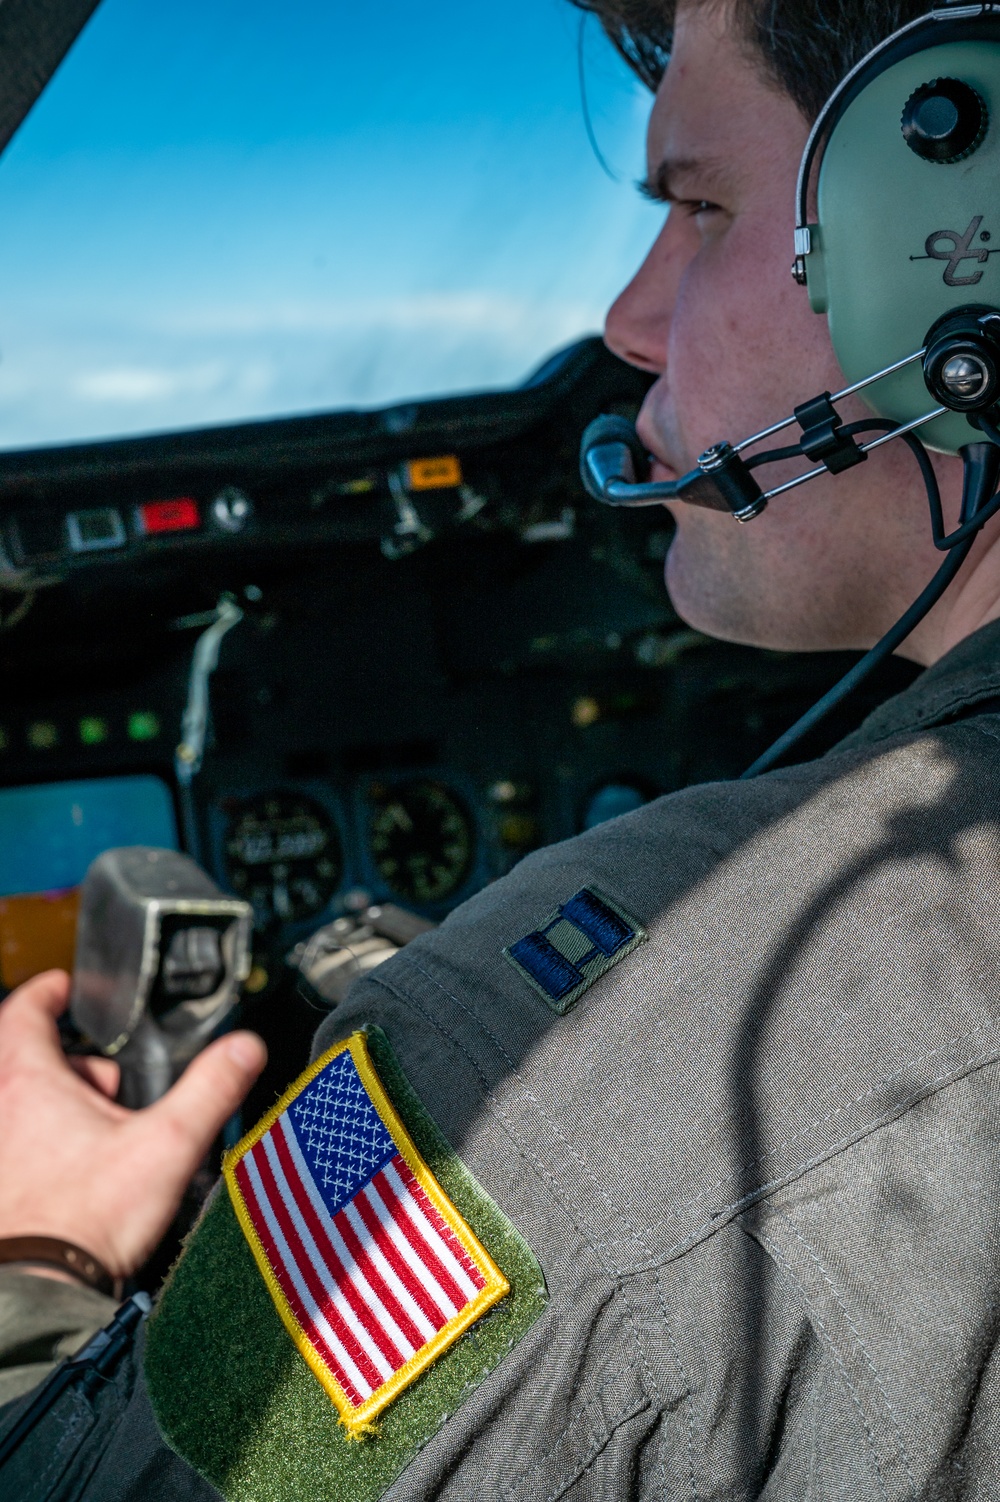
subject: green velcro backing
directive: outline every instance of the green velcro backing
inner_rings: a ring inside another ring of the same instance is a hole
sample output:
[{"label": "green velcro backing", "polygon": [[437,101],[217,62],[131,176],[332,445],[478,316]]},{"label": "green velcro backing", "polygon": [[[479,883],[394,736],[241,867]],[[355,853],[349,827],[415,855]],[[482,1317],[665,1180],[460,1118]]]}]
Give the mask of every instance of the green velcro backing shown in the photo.
[{"label": "green velcro backing", "polygon": [[277,1313],[226,1193],[217,1193],[171,1274],[148,1328],[144,1371],[155,1414],[166,1441],[231,1502],[372,1502],[384,1492],[451,1415],[474,1392],[530,1328],[548,1301],[542,1271],[529,1247],[461,1163],[407,1081],[382,1031],[367,1030],[370,1053],[382,1084],[432,1172],[509,1281],[512,1290],[385,1411],[368,1437],[349,1438],[331,1401],[296,1350]]}]

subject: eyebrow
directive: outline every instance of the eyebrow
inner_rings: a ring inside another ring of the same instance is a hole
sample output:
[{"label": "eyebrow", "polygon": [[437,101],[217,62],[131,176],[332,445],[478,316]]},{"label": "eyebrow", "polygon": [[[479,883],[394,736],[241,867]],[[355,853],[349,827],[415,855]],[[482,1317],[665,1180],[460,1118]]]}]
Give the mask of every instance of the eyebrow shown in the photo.
[{"label": "eyebrow", "polygon": [[679,189],[679,184],[693,176],[709,185],[725,180],[725,165],[719,159],[707,158],[664,158],[656,168],[636,184],[642,196],[655,203],[672,204],[685,196]]}]

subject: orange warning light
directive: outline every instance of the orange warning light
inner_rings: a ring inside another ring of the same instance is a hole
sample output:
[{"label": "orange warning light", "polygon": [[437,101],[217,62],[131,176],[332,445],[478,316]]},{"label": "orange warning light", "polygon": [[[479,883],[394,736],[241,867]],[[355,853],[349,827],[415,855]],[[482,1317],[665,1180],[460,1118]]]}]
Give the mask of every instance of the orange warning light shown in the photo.
[{"label": "orange warning light", "polygon": [[425,491],[439,489],[455,488],[463,484],[463,473],[460,459],[455,454],[411,461],[406,466],[406,478],[407,488],[412,491]]}]

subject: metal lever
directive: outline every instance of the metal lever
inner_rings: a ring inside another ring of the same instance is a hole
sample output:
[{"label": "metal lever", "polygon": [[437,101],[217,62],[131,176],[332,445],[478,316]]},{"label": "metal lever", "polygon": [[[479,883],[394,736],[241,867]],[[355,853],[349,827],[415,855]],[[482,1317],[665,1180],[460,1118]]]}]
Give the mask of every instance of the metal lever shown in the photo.
[{"label": "metal lever", "polygon": [[74,1024],[107,1056],[117,1058],[122,1070],[119,1100],[133,1109],[148,1105],[163,1095],[206,1043],[236,1002],[251,965],[252,908],[247,903],[225,896],[191,858],[175,851],[130,847],[107,851],[91,865],[82,888],[70,1009]]}]

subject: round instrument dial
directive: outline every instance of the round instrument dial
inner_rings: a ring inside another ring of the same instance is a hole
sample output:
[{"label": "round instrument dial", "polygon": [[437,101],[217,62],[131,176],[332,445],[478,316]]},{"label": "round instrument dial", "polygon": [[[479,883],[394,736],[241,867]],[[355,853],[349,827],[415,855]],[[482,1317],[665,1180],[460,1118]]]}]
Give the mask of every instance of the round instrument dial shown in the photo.
[{"label": "round instrument dial", "polygon": [[258,926],[267,926],[271,921],[294,922],[314,916],[327,906],[343,877],[343,856],[339,836],[328,812],[313,800],[299,794],[275,793],[257,797],[234,810],[226,832],[225,851],[231,886],[241,896],[252,903]]},{"label": "round instrument dial", "polygon": [[457,795],[442,784],[428,779],[389,786],[378,784],[369,791],[374,807],[370,828],[370,846],[375,868],[392,892],[405,900],[422,905],[444,901],[454,895],[468,878],[474,858],[475,837],[472,819]]},{"label": "round instrument dial", "polygon": [[608,821],[639,809],[649,802],[653,794],[629,781],[605,783],[591,794],[584,809],[582,825],[584,830],[590,830]]}]

